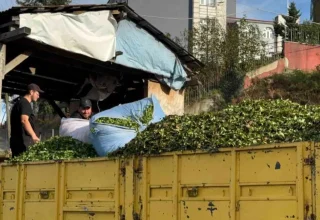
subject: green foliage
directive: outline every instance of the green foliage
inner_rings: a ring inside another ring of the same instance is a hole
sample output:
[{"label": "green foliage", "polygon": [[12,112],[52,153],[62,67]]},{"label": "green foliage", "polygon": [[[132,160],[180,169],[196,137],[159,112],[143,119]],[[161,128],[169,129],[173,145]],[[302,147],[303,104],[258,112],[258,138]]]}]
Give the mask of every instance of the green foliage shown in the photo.
[{"label": "green foliage", "polygon": [[276,20],[274,20],[274,24],[273,24],[275,36],[277,37],[280,36],[284,37],[285,35],[285,25],[281,24]]},{"label": "green foliage", "polygon": [[202,82],[215,81],[220,79],[223,75],[231,70],[237,72],[241,75],[245,72],[247,72],[255,68],[255,63],[258,57],[265,54],[265,44],[261,39],[261,34],[257,25],[249,24],[244,18],[237,24],[227,26],[226,31],[217,20],[208,18],[205,22],[195,26],[193,30],[184,32],[181,38],[175,39],[177,43],[184,47],[189,49],[192,54],[203,62],[205,66],[200,72],[199,76]]},{"label": "green foliage", "polygon": [[278,100],[272,101],[258,100],[256,101],[245,101],[237,105],[232,105],[222,111],[215,113],[207,113],[199,115],[169,116],[159,123],[151,125],[144,131],[138,134],[137,137],[124,147],[110,154],[109,156],[121,156],[157,154],[167,152],[193,150],[191,151],[202,150],[213,152],[218,150],[222,147],[237,147],[257,145],[272,143],[307,141],[316,141],[320,140],[319,126],[320,124],[320,107],[300,105],[287,100]]},{"label": "green foliage", "polygon": [[293,2],[291,2],[288,9],[288,15],[282,15],[286,23],[286,28],[284,24],[279,24],[275,19],[273,26],[275,34],[277,37],[279,35],[283,37],[286,37],[287,40],[291,41],[292,36],[290,33],[290,32],[297,31],[299,28],[299,24],[297,24],[298,19],[301,17],[301,13],[300,10],[298,10],[295,3]]},{"label": "green foliage", "polygon": [[16,0],[16,2],[18,5],[27,6],[40,6],[57,5],[68,5],[73,1],[71,0]]},{"label": "green foliage", "polygon": [[302,24],[297,27],[299,28],[288,29],[288,38],[290,41],[297,42],[305,43],[314,45],[315,44],[320,44],[320,25],[306,21]]},{"label": "green foliage", "polygon": [[154,107],[153,105],[149,105],[144,109],[142,117],[139,119],[142,124],[144,125],[148,125],[153,118]]},{"label": "green foliage", "polygon": [[70,137],[59,137],[55,136],[44,142],[40,142],[32,146],[25,152],[19,156],[10,159],[6,162],[13,163],[18,163],[32,161],[37,161],[60,160],[65,160],[76,159],[98,157],[92,145],[86,144],[74,139]]},{"label": "green foliage", "polygon": [[288,9],[288,15],[290,16],[285,16],[286,24],[287,24],[289,28],[295,26],[297,22],[297,21],[301,16],[302,15],[300,10],[297,9],[296,6],[295,2],[291,2]]},{"label": "green foliage", "polygon": [[54,109],[52,107],[48,102],[48,101],[44,99],[41,99],[37,102],[38,110],[37,112],[39,116],[44,117],[47,115],[50,115],[54,113]]},{"label": "green foliage", "polygon": [[[125,119],[117,118],[102,117],[96,120],[97,123],[100,123],[112,125],[121,126],[136,130],[138,132],[140,126],[139,123],[134,120],[130,117],[129,117]],[[151,105],[146,106],[146,108],[144,109],[141,117],[135,117],[135,119],[137,119],[144,125],[148,125],[153,118],[153,115],[154,107],[151,103]]]},{"label": "green foliage", "polygon": [[120,126],[136,130],[140,129],[139,128],[139,124],[131,119],[130,117],[125,119],[117,118],[102,117],[96,120],[97,123],[112,125]]},{"label": "green foliage", "polygon": [[221,92],[223,95],[224,100],[228,103],[229,103],[233,100],[232,99],[238,96],[242,90],[243,86],[243,79],[244,75],[232,70],[227,72],[222,76],[222,77],[219,84],[219,88]]},{"label": "green foliage", "polygon": [[288,99],[295,102],[302,104],[320,104],[320,71],[318,70],[311,73],[307,73],[302,71],[297,70],[291,73],[283,73],[272,76],[267,78],[254,80],[252,86],[245,90],[241,96],[241,99]]},{"label": "green foliage", "polygon": [[286,40],[291,41],[295,41],[295,35],[299,32],[300,26],[297,22],[298,20],[301,16],[301,11],[297,9],[295,2],[291,2],[288,9],[288,15],[282,15],[285,20],[285,25],[281,24],[280,24],[275,20],[274,24],[274,28],[275,34],[277,37],[279,35],[286,38]]},{"label": "green foliage", "polygon": [[[194,56],[201,60],[205,65],[205,67],[199,70],[199,74],[197,76],[202,84],[209,84],[214,85],[213,90],[218,89],[222,92],[222,96],[229,102],[241,92],[244,79],[246,73],[263,65],[264,63],[270,59],[266,59],[266,43],[262,40],[260,30],[256,25],[248,23],[246,19],[242,19],[236,24],[228,25],[226,29],[219,24],[219,22],[214,19],[207,19],[206,21],[194,27],[192,31],[185,32],[183,36],[176,40],[180,45],[188,49],[192,52]],[[202,90],[200,89],[196,91],[192,88],[188,88],[185,96],[192,97],[199,97],[199,93],[203,97],[207,97],[210,91],[206,91],[206,94],[202,94]],[[193,102],[192,98],[188,100]]]}]

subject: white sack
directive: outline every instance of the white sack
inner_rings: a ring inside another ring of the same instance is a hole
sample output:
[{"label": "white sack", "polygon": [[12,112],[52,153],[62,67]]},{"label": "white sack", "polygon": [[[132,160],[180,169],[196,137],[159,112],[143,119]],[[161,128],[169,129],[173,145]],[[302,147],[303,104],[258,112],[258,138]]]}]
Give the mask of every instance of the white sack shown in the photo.
[{"label": "white sack", "polygon": [[78,15],[65,13],[50,13],[28,14],[20,14],[20,27],[26,27],[31,28],[31,34],[27,37],[46,44],[72,52],[88,56],[105,62],[111,59],[115,56],[116,44],[116,35],[117,23],[110,11],[97,11],[93,12],[86,12]]},{"label": "white sack", "polygon": [[75,139],[76,139],[85,143],[91,143],[89,137],[90,128],[89,127],[89,120],[73,118],[62,118],[61,120],[61,124],[59,130],[59,135],[62,136],[70,136]]}]

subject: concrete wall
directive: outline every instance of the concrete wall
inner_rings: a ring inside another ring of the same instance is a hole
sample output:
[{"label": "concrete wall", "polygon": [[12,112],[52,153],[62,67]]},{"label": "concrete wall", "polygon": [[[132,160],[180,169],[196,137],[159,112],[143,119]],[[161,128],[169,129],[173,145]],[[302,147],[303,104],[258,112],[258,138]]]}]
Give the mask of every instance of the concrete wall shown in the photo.
[{"label": "concrete wall", "polygon": [[291,69],[298,69],[307,71],[311,71],[315,69],[319,64],[320,66],[320,45],[308,45],[299,43],[291,42],[285,42],[284,48],[285,56],[288,60],[288,68]]},{"label": "concrete wall", "polygon": [[245,89],[251,86],[252,82],[253,79],[258,78],[265,78],[271,76],[275,74],[284,72],[285,70],[286,63],[286,59],[281,59],[265,66],[259,68],[246,74],[246,76],[244,82],[244,87]]},{"label": "concrete wall", "polygon": [[284,42],[284,54],[285,58],[279,60],[267,65],[257,69],[257,70],[247,73],[245,80],[244,87],[247,88],[251,85],[251,80],[255,78],[264,78],[272,75],[277,73],[281,73],[286,70],[284,69],[295,70],[311,71],[315,70],[318,65],[320,65],[320,45],[309,45],[293,42]]}]

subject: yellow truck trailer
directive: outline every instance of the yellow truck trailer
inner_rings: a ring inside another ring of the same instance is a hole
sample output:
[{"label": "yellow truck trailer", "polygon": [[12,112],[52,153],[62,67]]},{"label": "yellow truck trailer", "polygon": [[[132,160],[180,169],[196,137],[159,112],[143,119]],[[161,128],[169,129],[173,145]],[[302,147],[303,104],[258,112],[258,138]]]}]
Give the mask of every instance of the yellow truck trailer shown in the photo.
[{"label": "yellow truck trailer", "polygon": [[218,152],[214,153],[198,152],[177,152],[154,156],[139,157],[127,159],[95,159],[53,162],[46,162],[28,163],[17,165],[1,164],[1,191],[0,220],[150,220],[207,220],[315,220],[320,214],[320,198],[317,194],[320,186],[320,159],[317,155],[320,148],[315,142],[280,144],[240,148],[223,148]]}]

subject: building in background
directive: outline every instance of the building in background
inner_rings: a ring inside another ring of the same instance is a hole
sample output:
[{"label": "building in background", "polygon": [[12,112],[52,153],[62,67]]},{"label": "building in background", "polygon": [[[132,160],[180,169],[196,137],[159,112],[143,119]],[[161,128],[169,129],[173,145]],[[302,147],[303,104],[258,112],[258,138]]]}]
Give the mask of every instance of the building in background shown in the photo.
[{"label": "building in background", "polygon": [[[203,20],[204,21],[208,18],[215,18],[219,22],[222,27],[226,28],[227,8],[227,0],[194,0],[193,10],[194,24],[194,25],[197,24]],[[234,10],[236,9],[232,8],[232,11],[236,11]],[[234,6],[233,4],[232,7],[234,7]]]},{"label": "building in background", "polygon": [[164,33],[169,33],[173,37],[179,37],[183,31],[190,29],[192,26],[192,19],[187,18],[192,18],[193,14],[193,0],[109,0],[109,3],[117,3],[126,2],[132,9],[157,28]]},{"label": "building in background", "polygon": [[[273,21],[258,20],[252,19],[246,19],[246,21],[250,24],[256,25],[259,29],[261,33],[262,40],[266,43],[266,48],[267,56],[271,56],[275,54],[283,52],[282,51],[282,41],[281,37],[277,39],[274,32]],[[230,24],[240,23],[241,18],[229,17],[227,19],[227,23]]]},{"label": "building in background", "polygon": [[236,0],[226,0],[227,2],[227,12],[226,17],[236,17]]},{"label": "building in background", "polygon": [[210,18],[216,18],[224,28],[226,25],[226,18],[227,12],[236,15],[236,0],[228,0],[228,5],[226,0],[157,0],[109,0],[109,3],[119,3],[123,2],[127,3],[130,7],[153,25],[165,33],[169,33],[173,37],[179,37],[183,31],[192,29],[193,25],[200,23],[201,19]]},{"label": "building in background", "polygon": [[314,22],[316,22],[320,23],[320,0],[311,0],[311,6],[310,17],[311,15],[310,19]]}]

